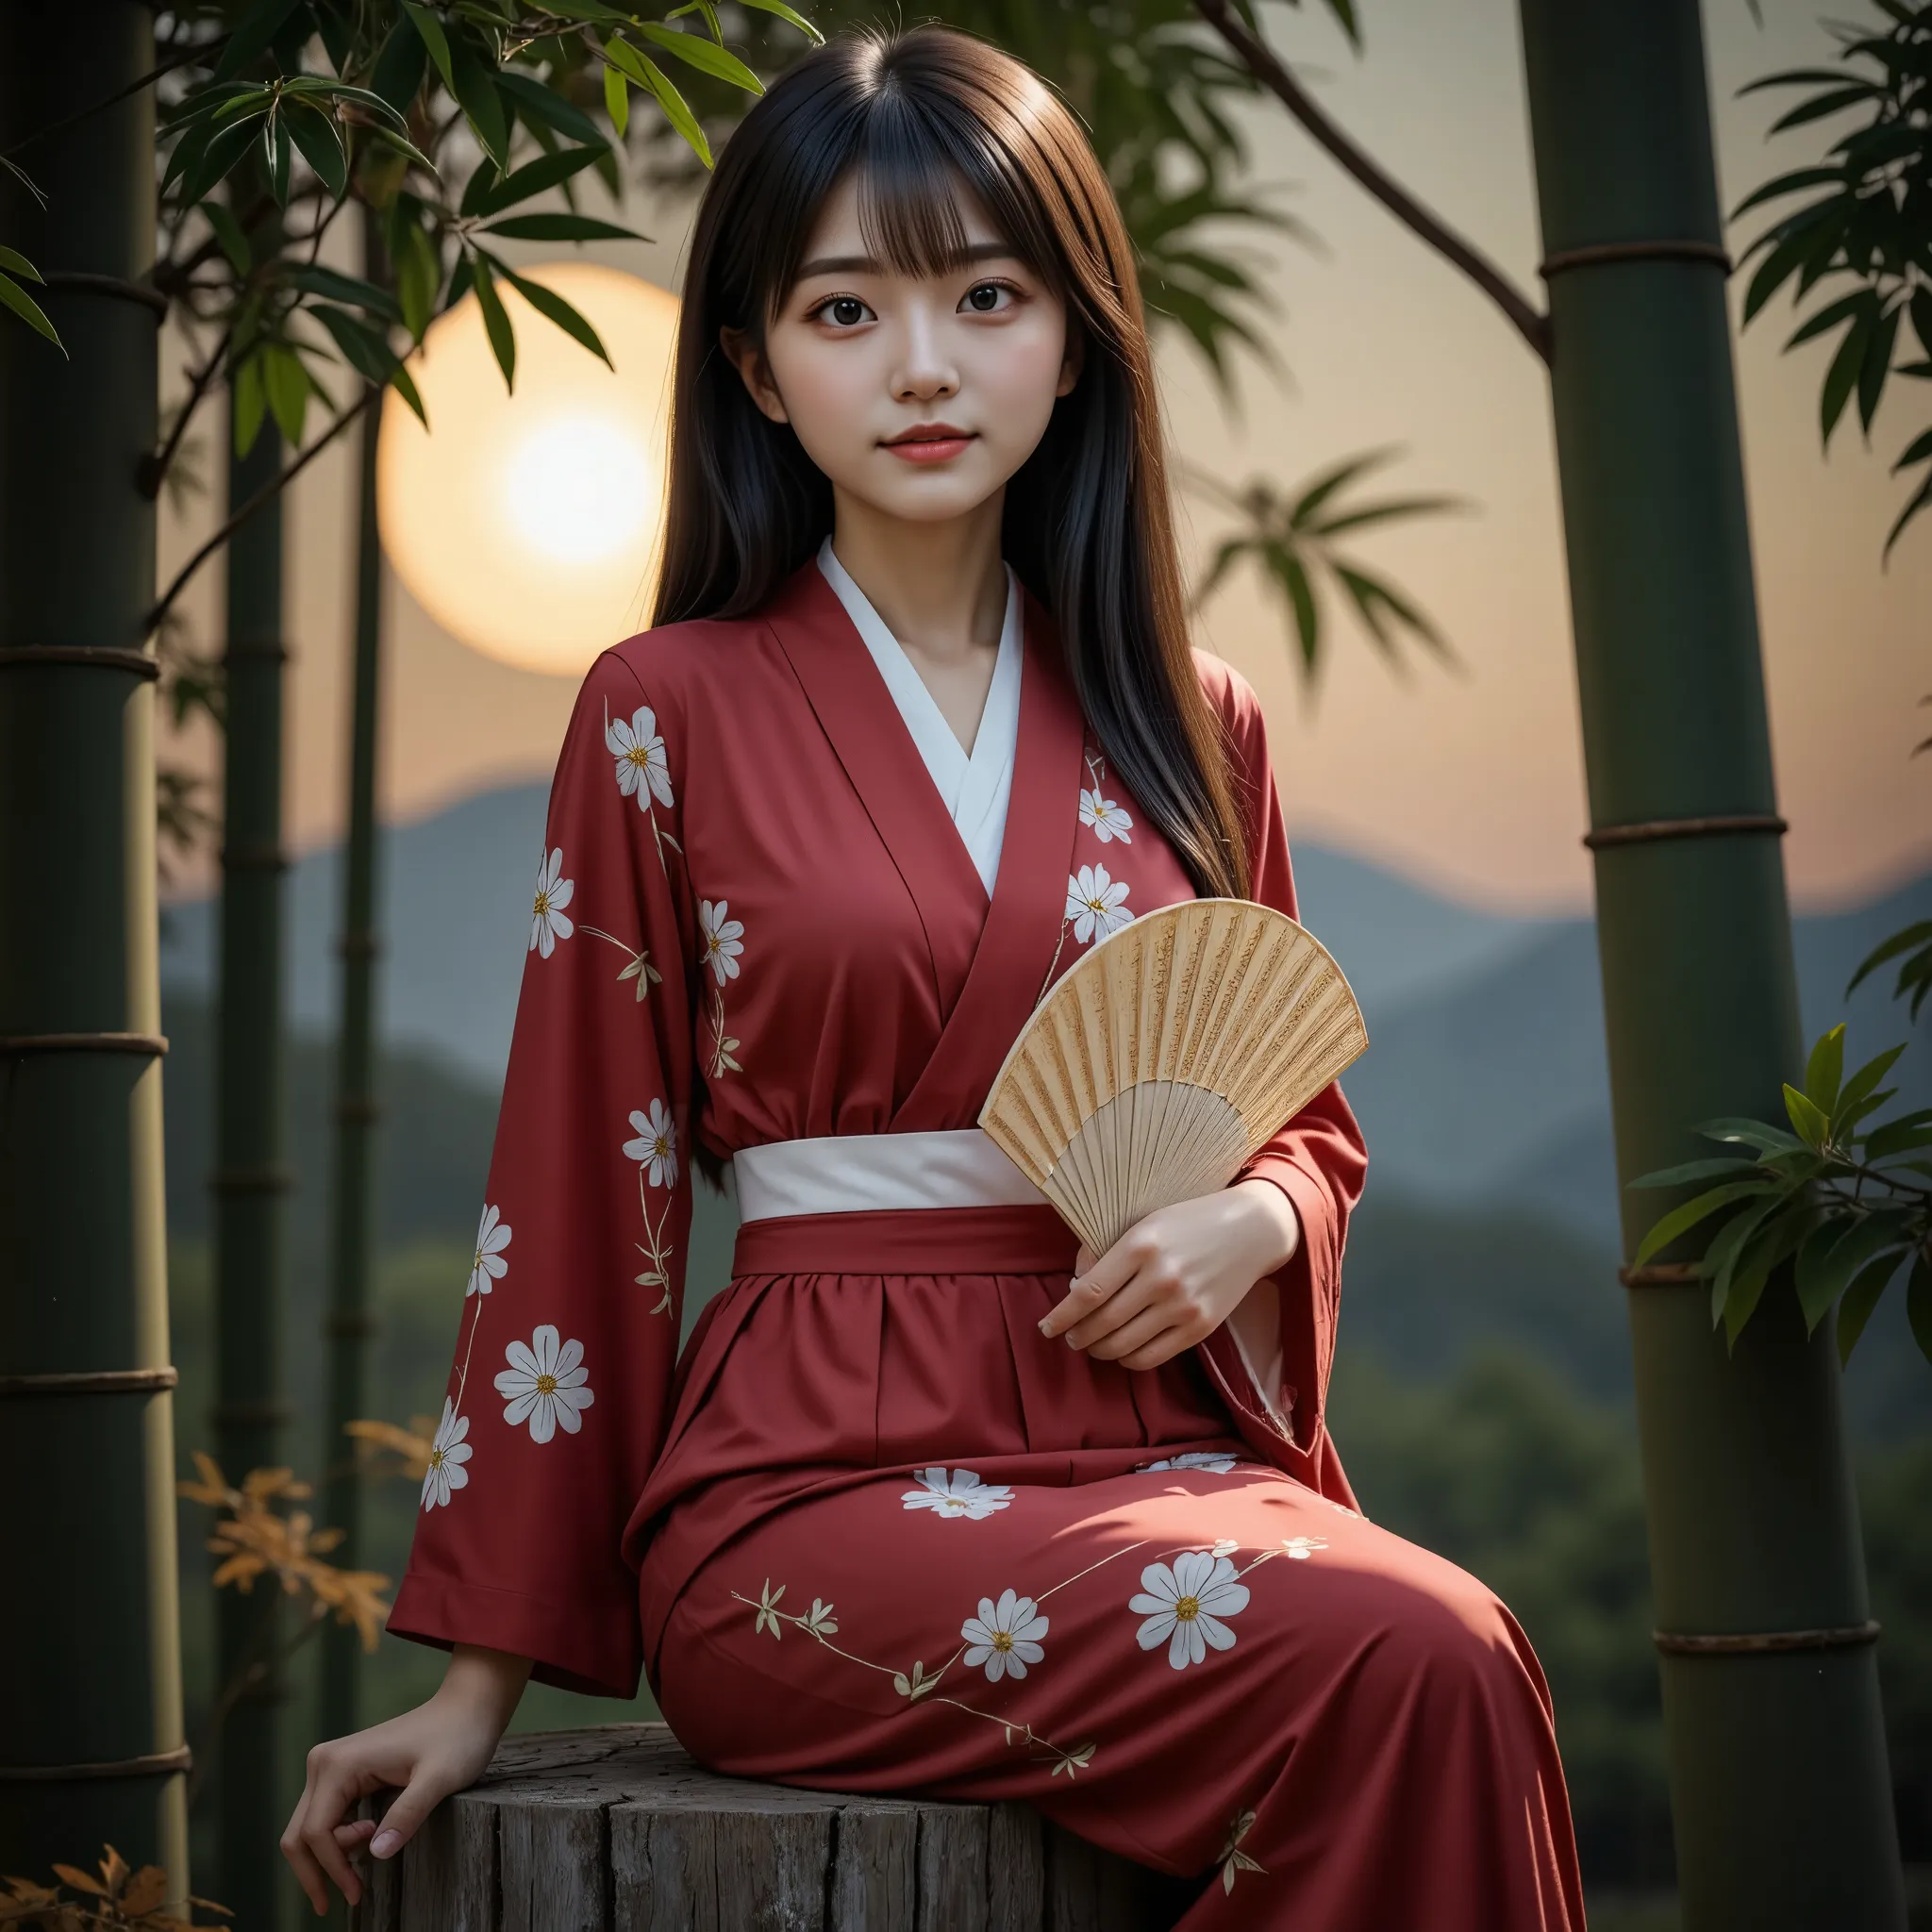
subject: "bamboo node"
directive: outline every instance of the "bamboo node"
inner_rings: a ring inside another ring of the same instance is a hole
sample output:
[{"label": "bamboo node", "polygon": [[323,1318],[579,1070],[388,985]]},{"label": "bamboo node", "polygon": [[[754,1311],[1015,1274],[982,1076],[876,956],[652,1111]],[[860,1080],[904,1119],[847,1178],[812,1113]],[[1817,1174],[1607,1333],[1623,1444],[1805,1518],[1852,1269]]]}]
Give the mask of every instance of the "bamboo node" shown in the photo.
[{"label": "bamboo node", "polygon": [[1664,1654],[1693,1656],[1760,1655],[1813,1650],[1827,1650],[1857,1647],[1876,1642],[1882,1627],[1876,1620],[1869,1619],[1858,1624],[1776,1632],[1701,1635],[1653,1631],[1654,1644]]},{"label": "bamboo node", "polygon": [[158,679],[161,671],[158,659],[142,651],[103,646],[69,645],[43,645],[0,648],[0,670],[61,663],[132,672],[147,680]]},{"label": "bamboo node", "polygon": [[1621,1284],[1629,1289],[1687,1285],[1699,1282],[1704,1279],[1701,1263],[1675,1262],[1672,1263],[1653,1263],[1641,1267],[1621,1267],[1617,1273]]},{"label": "bamboo node", "polygon": [[149,1393],[175,1389],[178,1383],[178,1372],[172,1365],[138,1369],[68,1372],[50,1372],[0,1374],[0,1398],[107,1393]]},{"label": "bamboo node", "polygon": [[1544,279],[1571,269],[1645,259],[1674,259],[1706,263],[1722,268],[1728,276],[1734,265],[1725,248],[1714,242],[1687,239],[1658,239],[1591,244],[1549,254],[1540,264],[1538,272]]},{"label": "bamboo node", "polygon": [[163,1057],[169,1049],[166,1036],[125,1031],[92,1030],[0,1036],[0,1058],[32,1054],[80,1051],[115,1052]]},{"label": "bamboo node", "polygon": [[173,1775],[192,1770],[192,1750],[185,1744],[174,1749],[114,1760],[26,1766],[0,1765],[0,1783],[121,1779]]},{"label": "bamboo node", "polygon": [[1701,837],[1758,834],[1782,836],[1789,828],[1787,820],[1777,814],[1730,814],[1661,819],[1615,824],[1595,828],[1584,836],[1582,843],[1593,851],[1631,844]]}]

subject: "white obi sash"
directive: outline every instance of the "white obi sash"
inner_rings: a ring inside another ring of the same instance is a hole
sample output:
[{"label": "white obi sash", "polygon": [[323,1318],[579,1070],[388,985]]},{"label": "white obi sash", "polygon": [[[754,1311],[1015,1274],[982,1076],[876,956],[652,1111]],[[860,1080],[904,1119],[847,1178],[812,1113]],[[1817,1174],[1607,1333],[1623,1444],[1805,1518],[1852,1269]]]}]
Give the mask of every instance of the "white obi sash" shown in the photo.
[{"label": "white obi sash", "polygon": [[1047,1206],[1046,1198],[982,1129],[967,1129],[809,1138],[767,1143],[740,1150],[730,1162],[741,1222],[810,1214],[1008,1206]]}]

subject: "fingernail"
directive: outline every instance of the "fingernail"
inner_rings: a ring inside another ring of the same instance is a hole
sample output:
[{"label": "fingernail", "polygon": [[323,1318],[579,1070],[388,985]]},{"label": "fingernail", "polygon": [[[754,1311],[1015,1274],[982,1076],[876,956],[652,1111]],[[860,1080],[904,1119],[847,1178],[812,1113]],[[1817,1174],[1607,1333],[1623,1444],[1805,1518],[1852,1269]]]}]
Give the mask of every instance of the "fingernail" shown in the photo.
[{"label": "fingernail", "polygon": [[1044,1335],[1050,1335],[1051,1331],[1049,1318],[1042,1318],[1038,1324],[1040,1331]]},{"label": "fingernail", "polygon": [[398,1834],[392,1830],[384,1829],[376,1834],[370,1846],[373,1856],[378,1858],[388,1858],[398,1849],[402,1841]]}]

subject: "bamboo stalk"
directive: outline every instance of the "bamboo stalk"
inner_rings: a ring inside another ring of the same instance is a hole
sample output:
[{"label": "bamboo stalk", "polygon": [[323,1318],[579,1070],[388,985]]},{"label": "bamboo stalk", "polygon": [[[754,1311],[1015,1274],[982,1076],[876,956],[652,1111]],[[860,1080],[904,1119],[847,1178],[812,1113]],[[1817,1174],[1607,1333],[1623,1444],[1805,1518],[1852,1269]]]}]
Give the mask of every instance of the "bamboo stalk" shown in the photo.
[{"label": "bamboo stalk", "polygon": [[48,201],[44,212],[11,176],[0,176],[0,232],[49,275],[41,295],[69,356],[8,318],[0,324],[0,1544],[13,1572],[0,1601],[0,1871],[43,1876],[54,1858],[90,1866],[108,1840],[135,1862],[165,1864],[177,1905],[189,1883],[162,1181],[162,1054],[158,971],[154,665],[139,648],[155,582],[155,506],[136,487],[137,460],[157,440],[157,313],[111,292],[148,276],[155,240],[153,93],[134,84],[155,65],[151,9],[137,0],[71,0],[58,7],[0,7],[0,151],[19,150]]},{"label": "bamboo stalk", "polygon": [[[1751,566],[1703,46],[1696,0],[1628,0],[1619,7],[1521,0],[1551,320],[1553,393],[1590,800],[1618,1165],[1622,1180],[1708,1152],[1691,1129],[1717,1115],[1777,1116],[1780,1085],[1803,1061]],[[1685,1932],[1899,1932],[1905,1917],[1857,1522],[1840,1422],[1838,1370],[1828,1324],[1808,1343],[1788,1282],[1775,1282],[1732,1358],[1711,1327],[1702,1283],[1651,1268],[1630,1289],[1638,1407]],[[1624,1196],[1626,1255],[1667,1200],[1641,1191]],[[1746,1647],[1705,1638],[1778,1639]]]},{"label": "bamboo stalk", "polygon": [[[378,835],[376,794],[380,704],[381,623],[381,551],[376,521],[376,453],[381,407],[379,401],[362,415],[358,475],[357,575],[347,830],[342,884],[341,1006],[337,1042],[330,1295],[325,1337],[328,1358],[323,1521],[345,1531],[334,1559],[352,1569],[360,1563],[361,1491],[344,1426],[367,1413],[365,1357],[375,1320],[368,1307],[374,1218],[374,1145],[379,1108],[375,1080],[375,1016]],[[323,1738],[341,1736],[357,1727],[357,1686],[361,1656],[358,1633],[349,1625],[332,1624],[323,1637],[319,1718]],[[364,274],[386,286],[377,216],[364,205],[359,211],[363,225]]]},{"label": "bamboo stalk", "polygon": [[[217,1459],[231,1475],[286,1462],[282,1357],[285,1197],[291,1179],[285,1166],[282,788],[283,748],[283,496],[237,530],[226,551],[225,750],[215,1080],[214,1265],[217,1393],[213,1417]],[[287,1694],[282,1672],[273,1668],[253,1674],[222,1724],[214,1774],[222,1900],[242,1925],[272,1932],[282,1889],[277,1840],[288,1811],[280,1777],[280,1707]],[[264,1610],[257,1595],[225,1590],[217,1596],[218,1681],[227,1683],[259,1653]],[[270,485],[282,468],[283,441],[269,421],[245,458],[228,457],[228,501],[239,503]],[[272,1657],[280,1647],[272,1629],[264,1645]]]}]

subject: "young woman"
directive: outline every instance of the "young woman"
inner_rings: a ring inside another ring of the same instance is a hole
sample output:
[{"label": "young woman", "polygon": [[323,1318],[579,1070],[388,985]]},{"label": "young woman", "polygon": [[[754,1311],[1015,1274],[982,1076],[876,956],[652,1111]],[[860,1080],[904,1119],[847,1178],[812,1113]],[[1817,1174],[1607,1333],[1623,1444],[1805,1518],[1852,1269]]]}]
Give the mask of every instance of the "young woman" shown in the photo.
[{"label": "young woman", "polygon": [[[587,675],[559,757],[487,1201],[424,1510],[390,1628],[454,1652],[441,1690],[417,1711],[317,1749],[283,1844],[319,1911],[375,1828],[341,1822],[361,1792],[405,1787],[369,1849],[384,1857],[485,1765],[527,1678],[628,1697],[642,1672],[685,1745],[720,1770],[809,1786],[1027,1800],[1078,1834],[1155,1868],[1206,1878],[1190,1932],[1544,1932],[1583,1924],[1571,1828],[1543,1679],[1521,1629],[1479,1583],[1359,1517],[1324,1423],[1344,1228],[1365,1165],[1354,1117],[1332,1087],[1278,1133],[1223,1193],[1159,1211],[1095,1258],[973,1124],[995,1070],[1046,985],[1126,919],[1197,894],[1241,894],[1293,913],[1291,875],[1258,708],[1234,673],[1188,648],[1150,361],[1127,238],[1106,180],[1070,112],[1021,64],[952,31],[837,41],[774,85],[727,144],[696,222],[678,357],[667,551],[654,629],[609,648]],[[730,1164],[742,1218],[732,1279],[676,1358],[691,1165]]]}]

